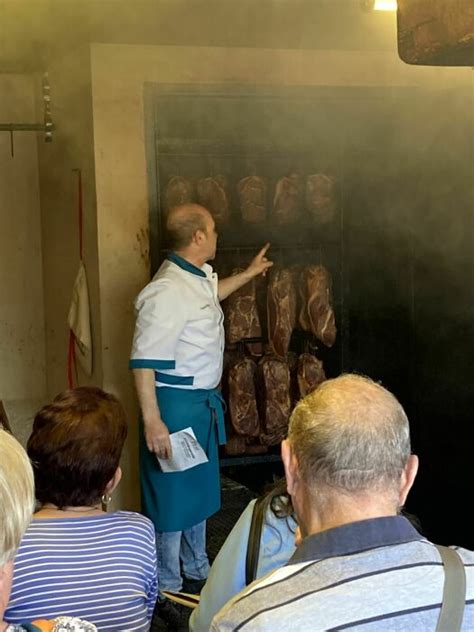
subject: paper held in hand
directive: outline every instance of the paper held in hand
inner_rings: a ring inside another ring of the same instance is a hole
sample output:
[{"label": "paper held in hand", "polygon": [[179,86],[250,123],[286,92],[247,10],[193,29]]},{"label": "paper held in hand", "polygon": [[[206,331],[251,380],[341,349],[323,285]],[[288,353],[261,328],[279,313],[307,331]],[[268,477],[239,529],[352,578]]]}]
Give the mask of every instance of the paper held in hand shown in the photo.
[{"label": "paper held in hand", "polygon": [[192,428],[188,427],[180,431],[170,434],[170,439],[172,451],[172,457],[169,459],[164,459],[157,457],[157,459],[163,472],[172,472],[183,471],[204,463],[208,462],[208,458],[196,438]]}]

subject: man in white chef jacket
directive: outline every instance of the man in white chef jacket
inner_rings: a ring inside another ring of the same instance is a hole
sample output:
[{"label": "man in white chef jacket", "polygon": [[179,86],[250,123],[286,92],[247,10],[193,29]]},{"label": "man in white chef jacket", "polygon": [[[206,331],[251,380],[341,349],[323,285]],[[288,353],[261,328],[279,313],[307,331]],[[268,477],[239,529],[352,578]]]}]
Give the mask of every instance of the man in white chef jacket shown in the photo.
[{"label": "man in white chef jacket", "polygon": [[[143,512],[154,522],[156,531],[159,589],[174,591],[199,589],[207,577],[209,567],[205,544],[205,520],[220,508],[218,443],[225,443],[225,433],[222,397],[218,388],[222,373],[224,342],[223,314],[220,302],[257,275],[264,274],[272,264],[265,256],[269,245],[265,246],[242,273],[220,280],[207,262],[215,258],[217,239],[216,226],[211,214],[203,207],[196,204],[186,204],[170,209],[167,219],[167,229],[172,250],[152,280],[141,292],[135,302],[137,318],[130,364],[133,370],[143,421],[140,425],[140,472]],[[191,426],[198,441],[208,457],[208,462],[181,472],[162,472],[155,456],[166,459],[171,456],[170,434]],[[157,610],[165,619],[172,620],[176,613],[171,602],[162,599]]]}]

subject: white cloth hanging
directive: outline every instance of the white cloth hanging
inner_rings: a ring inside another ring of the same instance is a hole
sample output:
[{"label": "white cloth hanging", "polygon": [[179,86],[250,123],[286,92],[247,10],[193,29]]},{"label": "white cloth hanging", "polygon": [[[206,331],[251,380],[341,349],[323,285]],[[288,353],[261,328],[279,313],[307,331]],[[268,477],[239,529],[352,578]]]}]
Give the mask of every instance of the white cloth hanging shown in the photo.
[{"label": "white cloth hanging", "polygon": [[68,315],[68,322],[70,329],[74,335],[76,352],[76,356],[83,372],[89,377],[92,375],[92,342],[90,318],[90,311],[89,296],[86,272],[83,261],[81,259],[78,272],[75,280],[70,307]]}]

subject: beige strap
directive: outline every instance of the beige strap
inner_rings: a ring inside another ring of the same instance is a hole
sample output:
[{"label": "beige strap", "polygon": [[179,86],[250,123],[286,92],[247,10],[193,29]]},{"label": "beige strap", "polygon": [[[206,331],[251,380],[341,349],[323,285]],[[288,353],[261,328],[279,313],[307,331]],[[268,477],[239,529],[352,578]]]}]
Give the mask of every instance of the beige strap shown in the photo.
[{"label": "beige strap", "polygon": [[465,567],[460,557],[453,549],[439,545],[435,545],[439,552],[444,566],[445,578],[443,592],[443,601],[436,629],[436,632],[459,632],[461,629],[465,604],[466,586]]}]

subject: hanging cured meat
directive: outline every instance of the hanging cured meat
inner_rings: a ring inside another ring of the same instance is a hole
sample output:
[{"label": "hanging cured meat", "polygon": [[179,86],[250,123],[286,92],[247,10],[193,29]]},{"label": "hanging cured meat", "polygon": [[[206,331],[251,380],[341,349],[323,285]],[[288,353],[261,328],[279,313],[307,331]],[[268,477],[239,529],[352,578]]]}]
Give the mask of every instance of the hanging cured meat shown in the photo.
[{"label": "hanging cured meat", "polygon": [[299,294],[298,306],[300,311],[298,321],[302,330],[311,334],[311,325],[307,311],[308,295],[308,278],[310,275],[307,268],[303,268],[301,271],[298,282]]},{"label": "hanging cured meat", "polygon": [[259,443],[247,443],[245,452],[247,453],[245,454],[256,455],[263,454],[268,452],[268,447]]},{"label": "hanging cured meat", "polygon": [[298,356],[294,351],[289,351],[285,359],[288,365],[290,376],[290,396],[292,404],[292,408],[298,402],[300,398],[299,394],[299,390],[297,378],[298,370]]},{"label": "hanging cured meat", "polygon": [[224,447],[226,454],[230,456],[235,456],[243,454],[258,455],[268,452],[268,447],[257,442],[253,443],[251,439],[241,436],[232,433],[228,438],[227,442]]},{"label": "hanging cured meat", "polygon": [[291,274],[293,286],[295,290],[297,322],[302,310],[303,298],[302,285],[302,280],[303,274],[305,267],[303,264],[293,264],[288,268]]},{"label": "hanging cured meat", "polygon": [[[260,275],[255,277],[255,281],[256,303],[258,316],[262,331],[262,336],[267,339],[266,331],[267,313],[267,299],[268,275]],[[257,354],[261,356],[263,353],[263,343],[253,343],[248,346],[252,354]]]},{"label": "hanging cured meat", "polygon": [[229,220],[230,215],[229,204],[229,198],[227,188],[227,179],[221,175],[200,179],[197,183],[197,197],[200,204],[210,211],[217,225],[225,225]]},{"label": "hanging cured meat", "polygon": [[244,358],[232,367],[229,372],[229,412],[232,425],[237,434],[247,436],[258,436],[260,428],[259,416],[257,408],[256,393],[257,366],[250,358]]},{"label": "hanging cured meat", "polygon": [[291,409],[290,386],[290,376],[288,366],[286,362],[280,359],[269,356],[265,356],[259,363],[259,382],[261,386],[260,393],[262,399],[260,402],[262,413],[262,418],[265,431],[260,437],[262,443],[266,445],[276,445],[286,436]]},{"label": "hanging cured meat", "polygon": [[331,287],[331,278],[329,273],[323,265],[305,267],[301,276],[300,283],[300,287],[302,302],[302,306],[299,318],[299,323],[303,330],[313,333],[316,337],[328,347],[332,347],[335,341],[337,332],[334,313],[332,306]]},{"label": "hanging cured meat", "polygon": [[278,356],[282,357],[286,356],[289,348],[291,336],[296,322],[296,294],[293,282],[293,275],[289,269],[282,268],[272,270],[270,277],[267,294],[267,312],[268,334],[269,342],[271,351]]},{"label": "hanging cured meat", "polygon": [[167,210],[179,205],[195,201],[195,188],[193,180],[182,176],[173,176],[168,182],[165,191],[165,204]]},{"label": "hanging cured meat", "polygon": [[309,353],[304,353],[299,356],[298,361],[297,378],[299,399],[304,397],[316,389],[322,382],[326,380],[326,377],[322,361],[321,361],[313,355]]},{"label": "hanging cured meat", "polygon": [[266,217],[266,205],[267,187],[265,178],[258,176],[249,176],[239,181],[237,185],[241,215],[244,222],[253,224],[265,222]]},{"label": "hanging cured meat", "polygon": [[[225,316],[225,328],[227,341],[231,344],[238,342],[246,338],[261,337],[261,329],[257,306],[255,286],[255,279],[252,280],[234,292],[224,301],[223,305]],[[232,271],[232,275],[238,274],[244,270],[237,268]]]},{"label": "hanging cured meat", "polygon": [[228,437],[228,438],[226,443],[224,447],[226,453],[230,456],[234,456],[245,453],[247,447],[245,437],[236,435],[232,435]]},{"label": "hanging cured meat", "polygon": [[295,223],[300,218],[304,189],[304,184],[301,176],[295,174],[280,178],[277,183],[274,197],[272,215],[278,225],[287,225]]},{"label": "hanging cured meat", "polygon": [[306,206],[307,210],[317,224],[329,224],[335,217],[337,204],[336,189],[336,180],[331,176],[321,173],[307,176],[306,189]]}]

